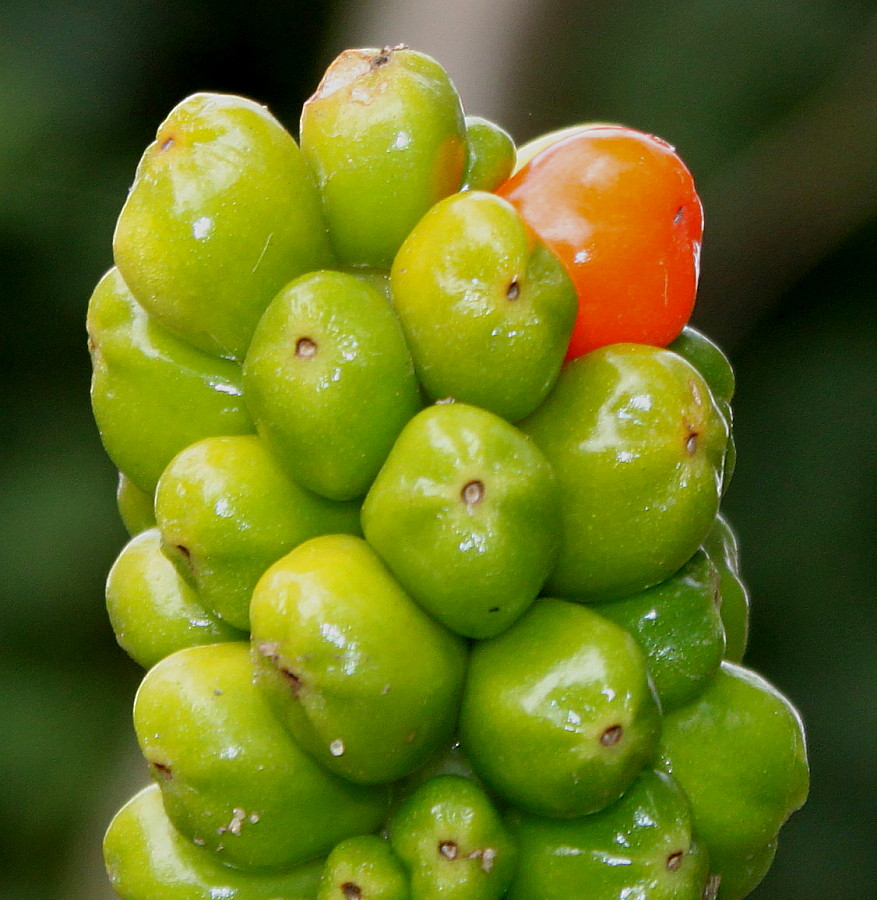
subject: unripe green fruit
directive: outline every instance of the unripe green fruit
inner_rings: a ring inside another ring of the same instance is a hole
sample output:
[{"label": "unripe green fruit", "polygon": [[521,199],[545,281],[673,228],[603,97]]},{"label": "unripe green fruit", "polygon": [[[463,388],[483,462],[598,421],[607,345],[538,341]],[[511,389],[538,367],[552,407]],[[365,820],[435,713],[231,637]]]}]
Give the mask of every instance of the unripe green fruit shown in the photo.
[{"label": "unripe green fruit", "polygon": [[254,683],[247,643],[223,643],[184,649],[162,660],[147,673],[134,702],[134,722],[140,746],[162,791],[166,811],[173,824],[193,842],[214,852],[221,861],[242,868],[287,868],[325,854],[339,839],[376,830],[386,815],[390,793],[384,788],[353,785],[327,772],[299,748],[272,713]]},{"label": "unripe green fruit", "polygon": [[251,601],[252,643],[258,683],[274,710],[302,746],[329,770],[361,784],[394,781],[413,771],[450,740],[456,718],[466,662],[465,643],[428,617],[404,592],[365,541],[346,535],[328,535],[308,541],[270,567],[258,582]]},{"label": "unripe green fruit", "polygon": [[712,528],[703,543],[703,549],[709,556],[719,572],[719,590],[721,597],[720,611],[726,635],[726,645],[725,658],[732,662],[739,662],[743,659],[748,641],[750,600],[748,591],[740,576],[738,545],[734,532],[727,520],[719,513]]},{"label": "unripe green fruit", "polygon": [[175,651],[185,647],[227,641],[247,640],[245,635],[206,610],[195,592],[183,579],[177,570],[160,549],[160,534],[157,527],[137,534],[123,549],[110,570],[106,587],[106,601],[109,618],[120,646],[141,666],[148,668]]},{"label": "unripe green fruit", "polygon": [[682,569],[665,581],[639,594],[600,605],[600,614],[621,626],[631,633],[643,649],[664,712],[680,706],[694,698],[715,674],[721,663],[725,646],[724,628],[719,610],[719,574],[705,552],[699,551]]},{"label": "unripe green fruit", "polygon": [[514,167],[516,155],[514,142],[510,135],[498,125],[484,118],[477,116],[465,116],[467,155],[461,190],[474,190],[491,191],[505,181],[511,174]]},{"label": "unripe green fruit", "polygon": [[116,228],[113,245],[115,261],[138,302],[165,325],[197,347],[214,354],[242,359],[261,313],[280,288],[301,273],[333,264],[319,199],[295,141],[264,107],[244,98],[221,94],[200,93],[189,97],[172,110],[144,154]]},{"label": "unripe green fruit", "polygon": [[242,370],[235,362],[216,358],[194,348],[164,329],[138,305],[116,268],[110,269],[97,285],[90,299],[87,322],[93,369],[91,393],[92,407],[106,452],[128,479],[151,497],[161,473],[174,455],[195,441],[207,436],[252,433],[255,429],[242,401]]},{"label": "unripe green fruit", "polygon": [[162,550],[197,591],[201,602],[237,628],[248,631],[250,595],[259,577],[269,565],[303,541],[320,534],[343,531],[359,532],[359,508],[356,504],[337,503],[313,494],[292,481],[257,436],[210,437],[185,449],[173,459],[161,477],[156,492],[156,515],[162,538]]},{"label": "unripe green fruit", "polygon": [[322,876],[317,900],[411,900],[406,871],[386,839],[373,835],[364,835],[347,839],[336,846],[329,855]]},{"label": "unripe green fruit", "polygon": [[344,264],[388,267],[408,232],[435,202],[460,189],[466,154],[466,129],[459,97],[445,70],[429,56],[406,48],[346,50],[330,65],[314,95],[303,106],[300,129],[301,148],[320,190],[334,250]]},{"label": "unripe green fruit", "polygon": [[590,900],[635,900],[702,900],[707,879],[707,854],[694,838],[689,806],[684,793],[673,779],[662,773],[644,770],[621,799],[603,811],[571,821],[560,821],[536,817],[519,811],[511,811],[507,817],[512,833],[520,846],[520,861],[507,900],[568,900],[581,897]]},{"label": "unripe green fruit", "polygon": [[514,874],[517,850],[500,817],[483,790],[471,780],[454,775],[442,775],[425,782],[406,798],[395,812],[389,824],[390,842],[410,874],[412,896],[424,900],[496,900],[504,895]]},{"label": "unripe green fruit", "polygon": [[401,327],[385,297],[367,283],[349,274],[325,271],[308,274],[286,286],[268,307],[258,327],[244,365],[245,399],[260,432],[292,477],[309,490],[338,501],[363,497],[404,424],[421,406],[419,391]]},{"label": "unripe green fruit", "polygon": [[467,637],[483,638],[498,634],[511,624],[536,597],[555,561],[559,542],[558,512],[560,501],[553,471],[535,444],[502,419],[482,409],[458,403],[431,406],[411,420],[400,435],[363,504],[362,519],[364,535],[417,604],[449,628]]},{"label": "unripe green fruit", "polygon": [[316,900],[318,884],[323,866],[322,860],[306,863],[285,872],[247,872],[224,865],[215,854],[192,843],[175,830],[166,816],[158,786],[151,785],[137,794],[114,817],[105,836],[103,845],[105,864],[113,888],[121,900],[276,900]]},{"label": "unripe green fruit", "polygon": [[688,360],[701,374],[709,386],[715,398],[730,404],[735,392],[735,377],[732,366],[723,351],[707,336],[690,325],[686,325],[678,337],[667,348]]},{"label": "unripe green fruit", "polygon": [[132,537],[156,525],[155,519],[153,495],[141,489],[120,471],[118,481],[116,497],[118,510],[123,523],[130,536]]},{"label": "unripe green fruit", "polygon": [[560,600],[539,600],[509,629],[497,637],[478,643],[472,650],[460,718],[460,741],[477,773],[491,789],[511,803],[535,814],[570,819],[596,812],[617,800],[656,751],[661,727],[660,711],[642,652],[629,633],[585,606]]},{"label": "unripe green fruit", "polygon": [[475,190],[450,197],[437,204],[419,222],[399,250],[391,271],[393,301],[408,340],[417,373],[428,395],[434,400],[449,398],[482,407],[513,422],[532,412],[548,393],[560,372],[578,307],[574,286],[560,261],[528,230],[511,204],[493,194]]},{"label": "unripe green fruit", "polygon": [[533,438],[554,468],[561,487],[563,535],[559,561],[544,592],[589,601],[626,597],[669,578],[692,556],[709,530],[718,511],[728,427],[701,375],[685,360],[668,350],[639,344],[621,344],[602,347],[568,363],[548,399],[519,427]]},{"label": "unripe green fruit", "polygon": [[709,853],[711,873],[723,877],[718,896],[722,900],[738,900],[755,887],[756,881],[746,884],[743,892],[732,886],[764,874],[761,864],[753,865],[753,861],[762,859],[782,824],[806,799],[809,781],[805,742],[800,718],[788,700],[756,673],[725,661],[716,677],[696,701],[666,716],[660,750],[671,773],[689,796],[696,831]]}]

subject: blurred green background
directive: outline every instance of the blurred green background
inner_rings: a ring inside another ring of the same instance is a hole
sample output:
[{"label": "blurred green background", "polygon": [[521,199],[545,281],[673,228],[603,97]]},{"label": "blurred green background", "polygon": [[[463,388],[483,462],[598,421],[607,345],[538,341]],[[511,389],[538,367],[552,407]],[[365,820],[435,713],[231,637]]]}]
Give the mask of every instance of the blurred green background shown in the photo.
[{"label": "blurred green background", "polygon": [[774,870],[753,897],[842,900],[872,896],[877,865],[877,631],[874,599],[877,413],[877,4],[863,0],[669,0],[665,2],[449,1],[450,10],[421,2],[342,3],[113,0],[4,0],[0,5],[0,296],[3,304],[0,523],[0,895],[5,900],[109,898],[100,866],[99,838],[112,812],[147,776],[134,754],[129,710],[139,673],[116,646],[103,609],[104,576],[125,538],[114,505],[115,477],[90,418],[84,320],[90,289],[111,263],[110,234],[140,154],[169,108],[194,90],[222,90],[254,96],[295,130],[298,110],[332,57],[346,45],[405,42],[438,56],[457,81],[469,112],[498,117],[519,142],[574,121],[619,120],[674,142],[694,173],[707,209],[702,284],[695,320],[729,351],[739,376],[735,413],[740,463],[725,506],[741,537],[743,569],[755,601],[749,661],[798,702],[808,728],[814,781],[811,801],[785,828]]}]

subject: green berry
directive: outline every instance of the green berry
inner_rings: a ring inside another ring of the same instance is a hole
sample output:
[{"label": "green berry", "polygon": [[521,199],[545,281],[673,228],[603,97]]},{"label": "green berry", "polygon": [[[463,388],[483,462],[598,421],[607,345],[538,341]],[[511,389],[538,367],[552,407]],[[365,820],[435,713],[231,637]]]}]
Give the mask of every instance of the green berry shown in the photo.
[{"label": "green berry", "polygon": [[317,900],[411,900],[407,875],[400,861],[386,839],[373,835],[364,835],[347,839],[336,846],[329,855],[322,876]]},{"label": "green berry", "polygon": [[472,781],[455,775],[441,775],[428,780],[407,797],[393,815],[389,825],[390,842],[410,874],[412,896],[424,900],[495,900],[504,896],[515,870],[516,847],[499,815],[482,789]]},{"label": "green berry", "polygon": [[359,508],[356,504],[337,503],[308,492],[292,481],[256,435],[207,438],[185,449],[173,459],[161,477],[156,492],[156,515],[162,538],[162,550],[197,591],[202,603],[235,627],[248,631],[250,595],[257,581],[267,567],[297,545],[316,535],[339,531],[359,532]]},{"label": "green berry", "polygon": [[678,337],[667,348],[688,360],[701,374],[709,386],[715,398],[730,404],[735,392],[735,378],[732,366],[723,351],[707,336],[690,325],[686,325]]},{"label": "green berry", "polygon": [[323,770],[293,741],[265,703],[254,682],[247,643],[223,643],[184,649],[162,660],[146,674],[134,703],[134,724],[140,746],[161,789],[166,812],[176,828],[197,845],[211,850],[222,862],[241,868],[287,868],[326,854],[340,839],[377,830],[386,814],[389,797],[387,788],[353,785]]},{"label": "green berry", "polygon": [[166,326],[197,347],[214,354],[242,359],[261,313],[280,288],[297,275],[333,263],[318,196],[293,138],[264,107],[241,97],[200,92],[179,103],[160,126],[155,141],[146,149],[117,225],[113,245],[115,261],[138,302]]},{"label": "green berry", "polygon": [[663,773],[644,770],[621,799],[601,812],[568,821],[550,820],[514,810],[507,814],[510,828],[520,847],[520,860],[516,876],[507,895],[508,900],[567,900],[580,897],[589,900],[635,900],[702,900],[707,880],[707,854],[697,842],[693,831],[689,806],[684,793],[673,779]]},{"label": "green berry", "polygon": [[544,399],[560,372],[578,307],[574,288],[562,264],[526,227],[513,207],[504,199],[480,190],[454,195],[435,205],[418,223],[398,252],[391,271],[392,298],[408,339],[418,376],[431,399],[451,398],[482,407],[514,422],[533,411]]},{"label": "green berry", "polygon": [[725,643],[724,629],[719,610],[719,574],[705,552],[698,551],[692,559],[669,579],[639,594],[600,605],[600,614],[628,630],[643,649],[664,712],[682,705],[695,697],[715,674],[722,660]]},{"label": "green berry", "polygon": [[553,471],[534,443],[502,419],[482,409],[458,403],[431,406],[411,420],[398,439],[363,504],[362,521],[365,536],[412,598],[449,629],[468,637],[484,638],[497,634],[510,625],[535,598],[553,566],[559,542],[558,513],[560,500]]},{"label": "green berry", "polygon": [[455,724],[466,661],[465,643],[429,618],[405,593],[364,540],[346,535],[327,535],[306,542],[270,567],[255,587],[251,603],[252,641],[258,682],[274,710],[303,747],[326,768],[358,783],[390,782],[412,772],[449,741]]},{"label": "green berry", "polygon": [[704,380],[688,362],[667,350],[639,344],[618,344],[601,348],[569,362],[549,397],[520,427],[532,437],[554,467],[561,487],[563,536],[559,561],[546,586],[546,592],[584,600],[603,600],[631,595],[671,577],[695,552],[710,528],[718,510],[728,429]]},{"label": "green berry", "polygon": [[710,855],[710,871],[723,879],[717,896],[722,900],[736,900],[755,887],[755,882],[747,884],[742,894],[730,886],[741,880],[741,872],[763,873],[761,865],[753,866],[753,859],[762,859],[784,821],[806,800],[809,781],[805,742],[800,717],[785,697],[758,675],[726,661],[708,687],[694,702],[666,715],[661,750],[669,770],[685,791],[692,805],[695,829]]},{"label": "green berry", "polygon": [[324,271],[308,274],[288,285],[273,301],[260,322],[244,365],[245,398],[261,434],[293,477],[306,488],[337,501],[364,496],[402,427],[422,404],[403,333],[385,297],[367,283],[346,273]]},{"label": "green berry", "polygon": [[723,515],[719,514],[712,528],[703,543],[703,548],[716,567],[719,575],[720,611],[726,635],[726,645],[725,658],[732,662],[740,662],[744,656],[748,640],[750,599],[748,591],[740,576],[738,543],[733,530]]},{"label": "green berry", "polygon": [[153,497],[151,493],[144,491],[131,481],[124,473],[120,472],[118,480],[116,497],[119,513],[125,527],[131,537],[155,526],[155,518]]},{"label": "green berry", "polygon": [[207,436],[252,433],[255,429],[242,401],[242,370],[235,362],[216,358],[194,348],[167,331],[140,307],[114,267],[100,280],[90,300],[87,323],[93,368],[91,395],[93,411],[107,453],[128,479],[151,496],[162,471],[174,455],[195,441]]},{"label": "green berry", "polygon": [[303,105],[300,127],[301,147],[320,190],[334,250],[344,264],[388,267],[408,232],[435,202],[460,189],[466,156],[466,129],[459,97],[445,70],[429,56],[406,48],[346,50],[328,68],[315,94]]},{"label": "green berry", "polygon": [[160,534],[157,527],[137,534],[125,547],[110,570],[106,587],[106,601],[109,618],[120,646],[141,666],[148,668],[175,651],[185,647],[218,642],[246,640],[245,635],[206,610],[195,592],[183,579],[177,570],[160,550]]},{"label": "green berry", "polygon": [[158,786],[153,784],[137,794],[114,817],[105,836],[103,846],[105,863],[113,889],[121,900],[264,900],[317,900],[317,887],[323,867],[322,860],[306,863],[287,871],[277,872],[243,871],[223,864],[214,853],[187,840],[171,824],[165,812]]},{"label": "green berry", "polygon": [[642,651],[628,632],[582,605],[551,599],[538,601],[505,633],[476,645],[472,651],[461,712],[460,735],[463,748],[485,784],[509,802],[536,814],[567,819],[594,813],[617,800],[656,751],[661,727],[660,711]]},{"label": "green berry", "polygon": [[504,182],[511,174],[515,164],[516,153],[513,139],[506,131],[496,124],[480,116],[465,116],[467,155],[461,190],[476,190],[491,191]]}]

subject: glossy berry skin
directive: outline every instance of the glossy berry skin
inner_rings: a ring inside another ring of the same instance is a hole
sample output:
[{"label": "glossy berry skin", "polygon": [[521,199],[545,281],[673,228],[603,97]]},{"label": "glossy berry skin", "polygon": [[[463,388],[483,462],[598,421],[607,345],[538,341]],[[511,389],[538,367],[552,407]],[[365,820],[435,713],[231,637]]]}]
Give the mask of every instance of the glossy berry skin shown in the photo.
[{"label": "glossy berry skin", "polygon": [[553,470],[534,443],[501,418],[477,407],[456,403],[429,406],[408,423],[391,451],[362,506],[363,533],[413,599],[432,616],[458,634],[475,638],[491,637],[507,628],[533,602],[554,564],[560,540],[559,517],[560,499]]},{"label": "glossy berry skin", "polygon": [[733,369],[727,357],[717,344],[700,331],[692,326],[686,324],[680,335],[667,347],[689,361],[701,374],[707,382],[715,398],[730,404],[735,392],[736,381]]},{"label": "glossy berry skin", "polygon": [[246,635],[205,609],[194,590],[182,577],[160,548],[160,533],[156,527],[137,534],[122,550],[109,572],[106,588],[107,611],[119,645],[141,666],[148,668],[175,651],[185,647],[227,641],[246,640]]},{"label": "glossy berry skin", "polygon": [[124,473],[120,472],[118,480],[116,496],[118,510],[123,523],[128,533],[132,537],[156,525],[155,519],[153,497],[151,493],[145,491],[132,482]]},{"label": "glossy berry skin", "polygon": [[354,785],[327,772],[294,742],[268,707],[254,683],[247,643],[221,643],[179,650],[150,669],[137,692],[134,705],[134,723],[140,747],[163,794],[164,806],[173,824],[192,841],[213,851],[224,863],[243,868],[288,868],[326,854],[338,840],[377,829],[386,815],[389,797],[386,788]]},{"label": "glossy berry skin", "polygon": [[207,436],[253,433],[255,429],[242,400],[242,370],[235,361],[217,358],[195,348],[164,328],[138,304],[117,269],[112,267],[101,279],[90,298],[87,321],[93,370],[91,388],[92,409],[106,451],[120,470],[139,488],[151,497],[162,471],[174,455],[192,443]]},{"label": "glossy berry skin", "polygon": [[547,583],[546,593],[589,601],[598,601],[629,596],[670,577],[692,556],[711,527],[718,510],[728,429],[704,380],[688,362],[668,350],[637,344],[620,344],[598,349],[567,364],[548,399],[519,427],[535,441],[554,468],[560,484],[563,533],[559,561]]},{"label": "glossy berry skin", "polygon": [[279,289],[298,274],[331,264],[332,258],[318,196],[293,138],[265,108],[242,97],[204,93],[189,97],[172,110],[141,159],[133,185],[118,220],[113,243],[115,262],[138,301],[167,327],[196,346],[214,354],[242,359],[259,316]]},{"label": "glossy berry skin", "polygon": [[575,291],[561,262],[529,230],[510,204],[493,194],[471,190],[445,199],[425,214],[405,240],[394,261],[391,273],[393,301],[408,340],[420,382],[433,400],[450,398],[482,407],[515,422],[533,411],[548,393],[560,370],[576,313]]},{"label": "glossy berry skin", "polygon": [[411,900],[407,873],[386,839],[375,835],[360,835],[348,839],[335,846],[327,858],[321,879],[317,900]]},{"label": "glossy berry skin", "polygon": [[253,658],[258,684],[280,721],[323,767],[357,783],[372,784],[397,780],[424,764],[435,751],[448,744],[455,725],[466,662],[466,643],[427,616],[406,594],[365,541],[348,535],[324,535],[301,545],[270,567],[256,585],[251,602]]},{"label": "glossy berry skin", "polygon": [[661,725],[660,709],[641,649],[627,632],[583,605],[552,599],[540,599],[507,632],[473,646],[460,717],[460,740],[475,770],[487,786],[508,802],[535,814],[559,818],[573,818],[592,814],[617,800],[656,751]]},{"label": "glossy berry skin", "polygon": [[466,156],[466,129],[459,97],[445,70],[429,56],[407,48],[346,50],[330,66],[314,95],[303,106],[300,129],[301,147],[321,194],[333,246],[342,264],[388,267],[407,233],[434,202],[460,189]]},{"label": "glossy berry skin", "polygon": [[805,738],[799,715],[786,698],[756,673],[726,661],[700,698],[666,716],[660,751],[668,769],[690,798],[696,832],[709,853],[711,873],[722,876],[718,900],[738,900],[748,894],[762,877],[773,851],[772,845],[782,824],[806,799],[809,783]]},{"label": "glossy berry skin", "polygon": [[737,538],[728,520],[720,513],[702,546],[716,567],[719,576],[720,610],[726,636],[725,659],[738,663],[743,659],[748,642],[750,597],[748,590],[741,577]]},{"label": "glossy berry skin", "polygon": [[567,266],[579,296],[579,312],[567,356],[572,359],[601,346],[625,341],[666,346],[681,332],[694,307],[703,227],[702,209],[691,175],[669,144],[655,137],[617,125],[586,126],[547,146],[496,191],[511,202],[528,224]]},{"label": "glossy berry skin", "polygon": [[560,821],[537,817],[518,811],[508,812],[507,819],[520,848],[520,861],[516,876],[507,895],[508,900],[567,900],[581,897],[590,900],[619,900],[623,898],[647,898],[651,900],[702,900],[707,879],[707,853],[694,837],[689,805],[679,785],[667,775],[647,769],[643,771],[622,798],[605,810],[579,819]]},{"label": "glossy berry skin", "polygon": [[428,780],[409,795],[394,813],[389,824],[389,837],[394,850],[410,873],[412,896],[423,900],[496,900],[504,895],[514,873],[517,849],[500,816],[483,790],[471,780],[454,775],[442,775]]},{"label": "glossy berry skin", "polygon": [[725,648],[725,633],[720,613],[719,576],[717,569],[703,551],[698,551],[691,560],[669,579],[639,594],[599,605],[598,612],[631,633],[643,649],[664,713],[693,699],[707,684],[719,668]]},{"label": "glossy berry skin", "polygon": [[466,163],[461,190],[476,190],[491,191],[505,181],[513,171],[516,156],[515,145],[510,135],[498,125],[484,118],[477,116],[465,116],[467,153]]},{"label": "glossy berry skin", "polygon": [[256,582],[268,566],[302,542],[317,535],[338,532],[359,532],[359,505],[332,501],[304,489],[291,479],[257,435],[206,438],[186,448],[173,459],[161,477],[156,492],[156,515],[162,538],[162,550],[185,579],[197,590],[201,603],[238,629],[249,630],[250,597]]},{"label": "glossy berry skin", "polygon": [[121,900],[230,900],[314,900],[323,865],[322,860],[306,863],[283,872],[261,872],[243,871],[223,864],[216,855],[204,847],[197,846],[180,834],[169,821],[163,806],[159,787],[153,784],[139,792],[114,817],[104,838],[103,849],[106,868],[113,888]]},{"label": "glossy berry skin", "polygon": [[259,323],[244,364],[245,399],[261,434],[290,474],[301,486],[336,501],[363,497],[404,424],[421,408],[421,399],[402,329],[385,297],[367,282],[345,272],[321,271],[305,275],[285,287],[271,303]]}]

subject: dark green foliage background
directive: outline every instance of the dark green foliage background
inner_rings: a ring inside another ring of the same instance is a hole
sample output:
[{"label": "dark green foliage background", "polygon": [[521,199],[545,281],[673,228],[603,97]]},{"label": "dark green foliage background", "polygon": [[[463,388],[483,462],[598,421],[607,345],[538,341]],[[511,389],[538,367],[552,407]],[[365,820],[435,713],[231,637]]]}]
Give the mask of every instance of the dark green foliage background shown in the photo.
[{"label": "dark green foliage background", "polygon": [[[877,694],[875,480],[877,381],[877,173],[877,8],[873,2],[843,0],[586,3],[534,2],[515,91],[516,120],[504,122],[519,141],[580,119],[622,121],[671,139],[695,173],[708,211],[702,289],[695,320],[728,348],[738,372],[737,427],[740,465],[725,506],[741,536],[744,569],[755,600],[750,661],[796,700],[808,725],[814,780],[812,800],[785,830],[777,863],[757,898],[857,898],[869,895],[877,865]],[[293,129],[302,103],[337,50],[330,29],[343,4],[125,0],[4,0],[0,7],[0,300],[2,307],[0,490],[0,899],[95,898],[105,890],[97,867],[100,835],[113,808],[146,776],[131,759],[130,705],[139,674],[115,645],[103,607],[104,575],[125,538],[114,507],[115,476],[90,419],[84,316],[90,289],[111,262],[111,231],[140,154],[168,110],[186,94],[203,89],[243,93],[264,102]],[[387,42],[403,40],[387,22]]]}]

